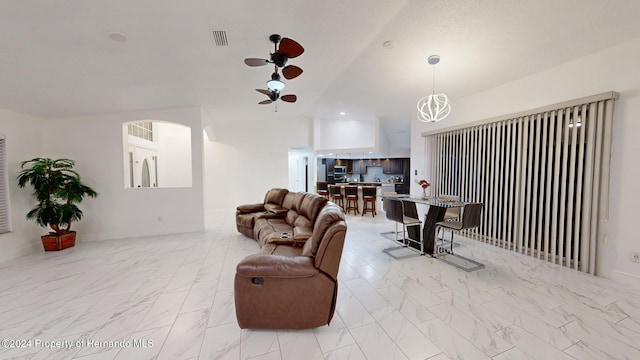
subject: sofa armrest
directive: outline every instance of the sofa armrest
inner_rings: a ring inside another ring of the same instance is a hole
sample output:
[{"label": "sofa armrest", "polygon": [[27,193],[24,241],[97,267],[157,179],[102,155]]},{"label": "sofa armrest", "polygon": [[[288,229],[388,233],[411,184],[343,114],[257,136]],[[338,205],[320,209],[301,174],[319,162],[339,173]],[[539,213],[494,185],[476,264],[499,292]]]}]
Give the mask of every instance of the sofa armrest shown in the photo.
[{"label": "sofa armrest", "polygon": [[313,232],[313,228],[310,226],[297,226],[293,228],[293,236],[294,240],[303,241],[304,241],[310,238]]},{"label": "sofa armrest", "polygon": [[257,215],[257,218],[285,218],[288,210],[287,210],[283,208],[280,209],[270,209],[263,212]]},{"label": "sofa armrest", "polygon": [[245,257],[237,266],[236,271],[238,276],[253,277],[303,278],[312,277],[318,274],[319,270],[314,267],[312,258],[304,256],[286,256],[267,254],[256,254]]},{"label": "sofa armrest", "polygon": [[237,209],[240,213],[251,213],[260,212],[265,210],[264,205],[263,203],[259,203],[255,204],[247,204],[238,206]]}]

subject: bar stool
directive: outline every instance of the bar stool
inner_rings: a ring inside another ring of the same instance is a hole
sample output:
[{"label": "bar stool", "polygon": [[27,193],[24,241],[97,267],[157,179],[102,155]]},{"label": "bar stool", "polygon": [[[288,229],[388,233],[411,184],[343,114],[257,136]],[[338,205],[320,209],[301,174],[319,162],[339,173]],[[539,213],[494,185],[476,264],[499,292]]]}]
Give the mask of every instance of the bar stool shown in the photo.
[{"label": "bar stool", "polygon": [[324,197],[328,199],[329,198],[328,183],[329,182],[323,182],[319,181],[316,183],[317,193],[317,194]]},{"label": "bar stool", "polygon": [[377,186],[363,186],[362,189],[363,200],[363,204],[362,217],[368,212],[372,212],[374,218],[376,214],[376,202]]},{"label": "bar stool", "polygon": [[350,210],[354,210],[354,215],[359,213],[358,204],[358,193],[357,186],[344,186],[345,191],[346,203],[346,213],[349,213]]},{"label": "bar stool", "polygon": [[329,191],[331,198],[332,201],[341,207],[344,212],[344,198],[341,192],[340,186],[336,185],[329,185]]}]

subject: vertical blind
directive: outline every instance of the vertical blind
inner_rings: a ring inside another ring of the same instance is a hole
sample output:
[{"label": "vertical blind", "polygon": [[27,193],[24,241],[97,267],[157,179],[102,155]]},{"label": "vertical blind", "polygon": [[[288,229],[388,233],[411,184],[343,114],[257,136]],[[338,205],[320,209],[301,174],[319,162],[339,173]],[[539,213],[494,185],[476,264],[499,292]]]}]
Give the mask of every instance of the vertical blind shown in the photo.
[{"label": "vertical blind", "polygon": [[8,175],[6,163],[6,150],[5,139],[4,135],[0,134],[0,234],[5,233],[10,231],[9,205],[8,188]]},{"label": "vertical blind", "polygon": [[608,216],[608,195],[611,130],[614,102],[618,95],[614,91],[520,113],[482,121],[461,127],[423,134],[426,138],[425,158],[429,165],[432,185],[436,195],[459,195],[463,201],[481,202],[485,205],[480,228],[466,232],[468,237],[497,246],[589,273],[595,273],[595,259],[599,221]]}]

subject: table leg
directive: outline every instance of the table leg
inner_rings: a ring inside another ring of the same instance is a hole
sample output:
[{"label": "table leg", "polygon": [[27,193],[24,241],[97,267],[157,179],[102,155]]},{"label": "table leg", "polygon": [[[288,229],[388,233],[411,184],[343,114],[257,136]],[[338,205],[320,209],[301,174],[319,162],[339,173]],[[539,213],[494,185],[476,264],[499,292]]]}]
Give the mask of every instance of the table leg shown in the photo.
[{"label": "table leg", "polygon": [[424,252],[430,255],[435,255],[435,237],[436,223],[443,220],[447,208],[435,206],[429,206],[429,208],[425,218],[423,229]]}]

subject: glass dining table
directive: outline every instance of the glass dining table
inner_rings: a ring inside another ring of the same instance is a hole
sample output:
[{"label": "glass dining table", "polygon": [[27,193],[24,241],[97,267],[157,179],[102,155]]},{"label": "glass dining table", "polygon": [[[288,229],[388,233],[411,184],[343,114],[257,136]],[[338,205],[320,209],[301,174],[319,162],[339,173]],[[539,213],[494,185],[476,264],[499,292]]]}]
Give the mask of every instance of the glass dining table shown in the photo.
[{"label": "glass dining table", "polygon": [[[468,203],[454,200],[442,199],[435,197],[426,197],[426,198],[407,195],[383,195],[383,199],[387,197],[405,202],[404,211],[404,215],[413,218],[419,218],[416,204],[426,205],[428,208],[424,221],[422,229],[422,241],[424,244],[424,252],[435,257],[437,249],[435,245],[436,229],[436,223],[442,221],[444,218],[447,208],[459,207],[461,208]],[[407,233],[410,239],[420,240],[420,230],[419,226],[407,226]],[[411,243],[411,246],[419,250],[418,244]]]}]

